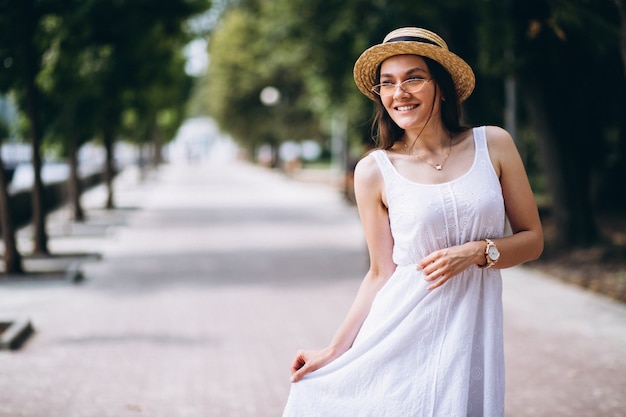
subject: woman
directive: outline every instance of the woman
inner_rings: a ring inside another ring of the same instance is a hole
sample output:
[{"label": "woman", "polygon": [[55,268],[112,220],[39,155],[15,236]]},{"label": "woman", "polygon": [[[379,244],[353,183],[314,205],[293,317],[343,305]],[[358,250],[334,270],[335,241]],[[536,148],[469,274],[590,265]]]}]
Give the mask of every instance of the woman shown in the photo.
[{"label": "woman", "polygon": [[[355,193],[369,251],[370,266],[349,312],[327,348],[299,351],[292,367],[292,390],[283,416],[373,416],[380,417],[437,416],[504,416],[504,367],[500,268],[510,267],[538,258],[543,248],[542,230],[533,196],[520,156],[508,132],[495,126],[467,128],[460,125],[460,104],[474,89],[474,75],[467,63],[451,52],[440,36],[420,28],[402,28],[389,33],[382,43],[367,49],[356,62],[353,75],[359,89],[378,104],[376,121],[379,148],[363,158],[355,169]],[[505,219],[509,219],[511,232],[505,236]]]}]

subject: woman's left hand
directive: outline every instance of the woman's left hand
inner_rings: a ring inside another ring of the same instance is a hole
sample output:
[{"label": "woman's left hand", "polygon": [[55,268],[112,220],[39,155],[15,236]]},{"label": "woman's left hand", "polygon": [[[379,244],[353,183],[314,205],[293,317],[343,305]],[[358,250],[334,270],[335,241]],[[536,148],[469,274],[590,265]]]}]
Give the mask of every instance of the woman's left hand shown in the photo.
[{"label": "woman's left hand", "polygon": [[481,260],[484,260],[484,250],[485,244],[483,240],[476,242],[469,242],[465,244],[443,249],[433,252],[421,260],[417,265],[417,269],[423,272],[425,281],[434,283],[427,288],[430,290],[435,289],[462,272],[474,264],[479,264]]}]

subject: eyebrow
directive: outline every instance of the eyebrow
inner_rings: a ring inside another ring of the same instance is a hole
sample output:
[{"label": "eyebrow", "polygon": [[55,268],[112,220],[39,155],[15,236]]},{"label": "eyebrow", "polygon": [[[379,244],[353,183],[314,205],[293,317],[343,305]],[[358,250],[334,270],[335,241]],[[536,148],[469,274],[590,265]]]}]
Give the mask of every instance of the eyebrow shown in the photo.
[{"label": "eyebrow", "polygon": [[[416,73],[421,72],[427,74],[428,72],[424,69],[419,67],[416,67],[411,69],[405,72],[405,75],[412,75]],[[392,77],[395,75],[391,74],[382,74],[381,73],[380,78],[387,77]]]}]

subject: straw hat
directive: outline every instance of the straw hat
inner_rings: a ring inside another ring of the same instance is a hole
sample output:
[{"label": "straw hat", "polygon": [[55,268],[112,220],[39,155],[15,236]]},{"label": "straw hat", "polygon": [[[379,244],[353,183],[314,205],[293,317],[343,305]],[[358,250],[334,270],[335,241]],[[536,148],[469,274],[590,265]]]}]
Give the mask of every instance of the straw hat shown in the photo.
[{"label": "straw hat", "polygon": [[472,69],[465,61],[450,51],[444,40],[436,34],[425,29],[413,27],[407,27],[394,30],[385,37],[382,43],[367,49],[356,61],[354,69],[354,78],[357,86],[363,94],[376,102],[377,96],[371,90],[374,85],[378,83],[376,76],[377,71],[382,62],[387,58],[398,55],[418,55],[430,58],[441,64],[450,74],[454,82],[455,87],[460,103],[468,98],[474,89],[475,79]]}]

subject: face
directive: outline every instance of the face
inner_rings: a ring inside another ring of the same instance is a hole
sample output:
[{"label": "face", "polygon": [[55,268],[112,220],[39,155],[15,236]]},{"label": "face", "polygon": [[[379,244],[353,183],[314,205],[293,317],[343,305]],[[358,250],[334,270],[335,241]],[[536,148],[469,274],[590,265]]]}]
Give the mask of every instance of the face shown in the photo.
[{"label": "face", "polygon": [[[381,101],[392,120],[401,128],[408,131],[421,129],[431,116],[429,125],[440,121],[439,108],[439,92],[434,79],[424,84],[418,92],[410,93],[401,88],[395,88],[393,95],[381,97]],[[381,65],[380,83],[391,83],[397,85],[409,79],[420,78],[430,80],[432,76],[423,58],[415,55],[399,55],[386,59]]]}]

